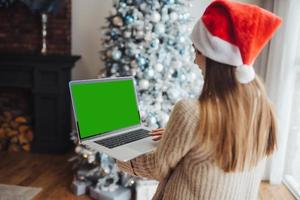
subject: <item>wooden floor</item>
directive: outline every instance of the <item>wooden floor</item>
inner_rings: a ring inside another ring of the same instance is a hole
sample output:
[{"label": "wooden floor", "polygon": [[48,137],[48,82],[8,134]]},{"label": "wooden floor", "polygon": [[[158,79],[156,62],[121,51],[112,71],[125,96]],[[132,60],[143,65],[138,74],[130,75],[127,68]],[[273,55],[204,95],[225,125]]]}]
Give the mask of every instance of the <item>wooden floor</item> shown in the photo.
[{"label": "wooden floor", "polygon": [[[75,200],[89,200],[89,196],[82,196],[78,197],[72,194],[70,190],[70,184],[72,180],[72,176],[71,163],[67,163],[67,159],[72,156],[71,154],[61,155],[45,155],[22,153],[0,153],[0,183],[24,186],[40,187],[44,189],[33,199],[36,200]],[[294,200],[293,197],[284,185],[271,185],[265,182],[262,182],[259,193],[260,200]]]}]

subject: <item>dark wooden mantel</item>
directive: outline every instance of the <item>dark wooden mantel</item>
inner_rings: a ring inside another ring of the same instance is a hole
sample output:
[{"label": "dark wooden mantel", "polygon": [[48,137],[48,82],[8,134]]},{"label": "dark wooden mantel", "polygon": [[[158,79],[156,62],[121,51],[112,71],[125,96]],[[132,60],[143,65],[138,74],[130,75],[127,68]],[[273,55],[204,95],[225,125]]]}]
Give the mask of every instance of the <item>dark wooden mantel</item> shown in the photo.
[{"label": "dark wooden mantel", "polygon": [[30,89],[32,95],[33,117],[34,139],[32,149],[33,152],[46,153],[57,153],[66,152],[70,147],[72,143],[70,140],[71,122],[71,109],[68,83],[71,79],[71,70],[75,63],[81,56],[67,55],[49,55],[23,54],[19,55],[13,54],[0,54],[0,87],[15,87],[19,88]]}]

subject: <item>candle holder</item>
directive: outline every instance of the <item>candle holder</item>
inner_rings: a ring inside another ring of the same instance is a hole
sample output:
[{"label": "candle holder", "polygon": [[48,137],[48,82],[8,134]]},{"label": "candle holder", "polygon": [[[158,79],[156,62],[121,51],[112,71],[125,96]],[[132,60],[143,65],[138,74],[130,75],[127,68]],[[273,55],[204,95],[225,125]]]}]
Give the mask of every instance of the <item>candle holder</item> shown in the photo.
[{"label": "candle holder", "polygon": [[41,28],[42,40],[42,47],[40,51],[41,54],[46,55],[47,53],[47,37],[46,39],[47,33],[47,29],[48,15],[51,14],[56,14],[59,10],[59,8],[67,1],[65,0],[19,0],[21,1],[26,5],[28,6],[30,10],[34,13],[39,13],[41,17],[42,29]]},{"label": "candle holder", "polygon": [[42,29],[42,46],[41,53],[45,55],[46,53],[47,55],[47,43],[46,39],[47,33],[47,21],[48,21],[47,19],[48,17],[46,13],[41,13]]}]

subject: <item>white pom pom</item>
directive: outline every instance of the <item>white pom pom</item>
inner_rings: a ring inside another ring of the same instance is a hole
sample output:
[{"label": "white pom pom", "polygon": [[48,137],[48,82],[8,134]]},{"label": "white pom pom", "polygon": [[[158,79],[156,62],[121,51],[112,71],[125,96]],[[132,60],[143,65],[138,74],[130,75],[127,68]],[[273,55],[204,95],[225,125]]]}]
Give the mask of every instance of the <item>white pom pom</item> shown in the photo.
[{"label": "white pom pom", "polygon": [[246,84],[252,81],[255,77],[255,73],[254,69],[252,65],[241,65],[236,68],[236,77],[239,82],[243,84]]}]

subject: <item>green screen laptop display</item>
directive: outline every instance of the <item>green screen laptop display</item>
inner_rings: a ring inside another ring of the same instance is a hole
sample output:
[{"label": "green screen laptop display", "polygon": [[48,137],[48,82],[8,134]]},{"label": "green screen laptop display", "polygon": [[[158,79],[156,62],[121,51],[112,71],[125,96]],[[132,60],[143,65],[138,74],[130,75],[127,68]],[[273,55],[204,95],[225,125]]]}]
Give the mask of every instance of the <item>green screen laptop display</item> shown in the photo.
[{"label": "green screen laptop display", "polygon": [[81,139],[101,134],[115,130],[139,124],[140,122],[140,117],[137,105],[133,80],[110,80],[107,82],[87,82],[71,83],[70,88],[72,93],[73,103],[75,108],[78,128]]}]

